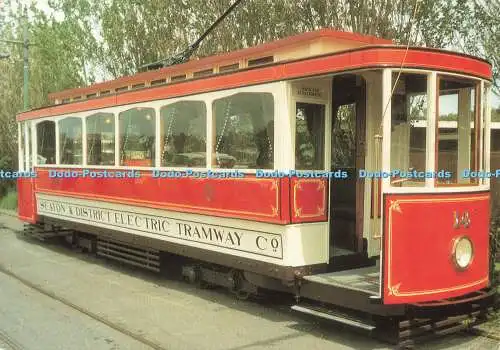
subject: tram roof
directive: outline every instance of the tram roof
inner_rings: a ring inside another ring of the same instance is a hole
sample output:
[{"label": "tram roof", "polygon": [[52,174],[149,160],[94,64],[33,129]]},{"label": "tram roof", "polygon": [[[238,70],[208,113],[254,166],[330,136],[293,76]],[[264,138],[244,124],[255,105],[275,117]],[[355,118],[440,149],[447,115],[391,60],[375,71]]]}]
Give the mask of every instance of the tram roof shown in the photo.
[{"label": "tram roof", "polygon": [[[248,48],[198,59],[152,71],[144,72],[84,87],[71,89],[49,94],[52,106],[21,113],[17,116],[18,121],[105,107],[115,105],[158,99],[161,95],[165,98],[183,95],[177,89],[165,90],[163,95],[156,92],[152,98],[118,101],[117,96],[134,94],[152,87],[162,88],[184,85],[178,83],[186,83],[224,76],[228,74],[249,72],[256,68],[269,68],[281,63],[293,62],[316,57],[339,56],[343,53],[350,54],[347,59],[339,57],[339,62],[331,62],[332,71],[338,71],[383,66],[399,66],[403,60],[411,66],[419,66],[411,63],[412,55],[402,54],[406,47],[393,45],[393,41],[365,35],[328,29],[322,29],[293,36]],[[488,62],[471,56],[433,49],[411,48],[415,61],[428,61],[427,69],[438,69],[443,65],[435,64],[435,60],[447,61],[443,66],[463,65],[463,73],[491,79],[491,66]],[[264,82],[289,78],[289,72],[270,71],[257,81]],[[184,95],[209,91],[218,88],[183,89]],[[307,70],[311,67],[311,75],[314,74],[312,66],[301,67],[302,76],[307,76]],[[228,82],[227,87],[242,86],[244,77],[239,77],[240,85]],[[422,50],[431,51],[442,56],[433,57]],[[461,60],[448,61],[450,55]],[[250,78],[247,85],[257,83]],[[79,105],[80,107],[64,108],[70,106]],[[170,95],[166,90],[176,92]],[[45,114],[48,107],[51,111]],[[298,77],[292,73],[290,77]],[[447,70],[460,70],[456,68]]]},{"label": "tram roof", "polygon": [[71,89],[49,94],[49,99],[58,104],[67,99],[83,99],[90,95],[110,91],[123,91],[133,89],[140,85],[148,86],[163,79],[167,81],[180,81],[184,74],[186,79],[201,76],[206,76],[221,72],[229,72],[251,67],[287,60],[307,57],[370,45],[393,44],[391,40],[353,33],[338,31],[330,29],[321,29],[321,30],[304,33],[267,43],[226,53],[191,60],[185,63],[171,66],[153,71],[145,72],[108,81],[81,88]]}]

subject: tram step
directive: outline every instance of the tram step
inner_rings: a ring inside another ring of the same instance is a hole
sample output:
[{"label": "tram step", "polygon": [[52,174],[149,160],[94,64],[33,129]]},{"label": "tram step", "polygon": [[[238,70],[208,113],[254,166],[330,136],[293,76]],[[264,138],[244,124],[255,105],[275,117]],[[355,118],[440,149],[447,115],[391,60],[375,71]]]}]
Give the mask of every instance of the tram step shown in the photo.
[{"label": "tram step", "polygon": [[329,320],[341,323],[350,326],[358,328],[369,331],[373,331],[376,327],[375,325],[363,320],[358,319],[346,316],[338,313],[332,310],[317,306],[309,305],[294,305],[290,308],[295,311]]}]

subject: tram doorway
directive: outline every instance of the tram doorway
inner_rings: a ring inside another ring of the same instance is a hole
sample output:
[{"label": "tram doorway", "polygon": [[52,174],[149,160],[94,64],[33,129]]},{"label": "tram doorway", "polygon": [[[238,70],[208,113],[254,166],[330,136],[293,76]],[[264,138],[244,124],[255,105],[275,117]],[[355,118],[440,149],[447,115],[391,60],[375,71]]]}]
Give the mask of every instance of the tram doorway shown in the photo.
[{"label": "tram doorway", "polygon": [[342,171],[347,173],[347,178],[332,178],[330,185],[330,262],[334,268],[340,268],[344,265],[359,265],[366,255],[366,249],[363,238],[364,184],[364,179],[358,176],[359,170],[364,169],[366,137],[366,84],[364,78],[359,75],[348,74],[334,77],[332,84],[332,128],[331,159],[331,172]]}]

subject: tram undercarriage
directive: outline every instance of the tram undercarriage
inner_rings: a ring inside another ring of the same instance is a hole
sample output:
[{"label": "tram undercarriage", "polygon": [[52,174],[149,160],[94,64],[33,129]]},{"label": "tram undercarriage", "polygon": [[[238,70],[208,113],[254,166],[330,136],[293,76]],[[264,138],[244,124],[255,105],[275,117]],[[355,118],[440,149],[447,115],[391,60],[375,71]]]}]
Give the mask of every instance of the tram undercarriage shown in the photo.
[{"label": "tram undercarriage", "polygon": [[417,342],[426,341],[434,337],[465,330],[487,321],[489,315],[498,308],[495,290],[485,289],[462,297],[423,303],[392,305],[383,305],[378,297],[379,266],[375,265],[362,268],[333,272],[325,272],[324,266],[308,266],[301,268],[285,268],[234,257],[208,255],[199,250],[158,240],[141,240],[139,236],[80,224],[47,217],[43,217],[40,224],[25,224],[24,236],[44,241],[62,240],[86,253],[94,254],[100,257],[170,276],[177,274],[189,283],[203,287],[214,286],[226,288],[239,299],[269,295],[270,291],[286,293],[294,297],[295,302],[291,309],[302,314],[344,325],[403,348],[410,348]]}]

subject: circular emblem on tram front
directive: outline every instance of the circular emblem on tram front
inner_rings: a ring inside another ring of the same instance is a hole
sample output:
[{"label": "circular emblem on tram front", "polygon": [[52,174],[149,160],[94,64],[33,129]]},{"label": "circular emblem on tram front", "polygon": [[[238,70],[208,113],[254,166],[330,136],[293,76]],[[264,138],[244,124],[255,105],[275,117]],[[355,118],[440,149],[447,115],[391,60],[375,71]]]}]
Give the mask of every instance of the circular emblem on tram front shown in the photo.
[{"label": "circular emblem on tram front", "polygon": [[210,203],[213,199],[214,191],[214,189],[212,184],[207,182],[204,187],[204,191],[205,197]]}]

